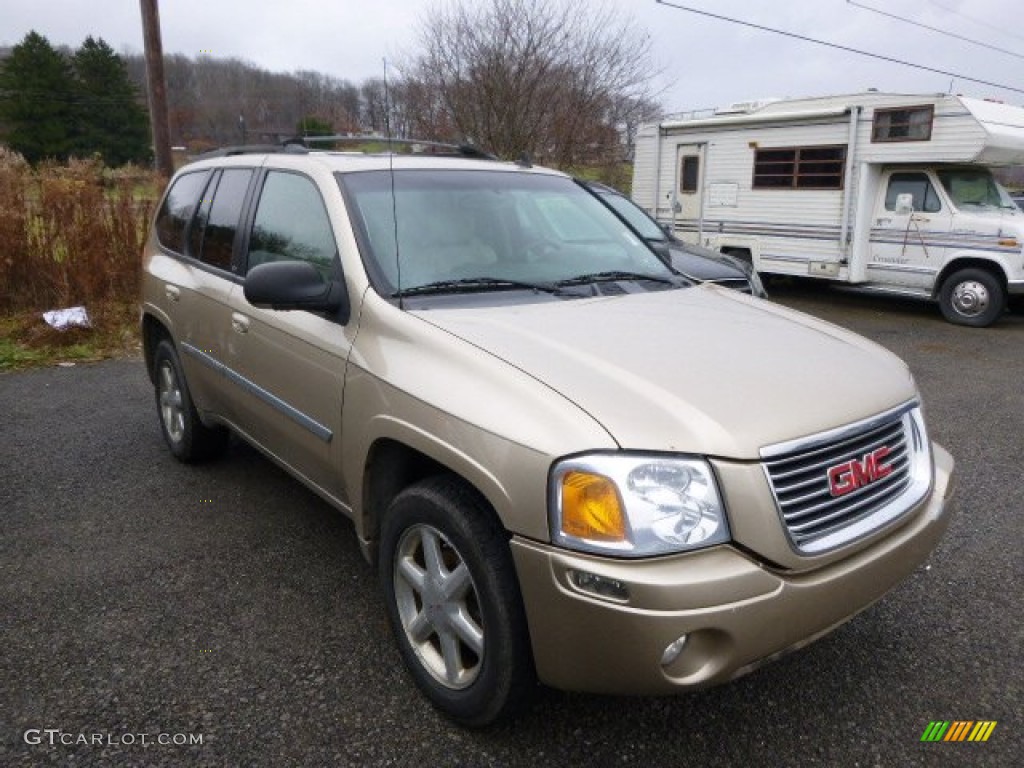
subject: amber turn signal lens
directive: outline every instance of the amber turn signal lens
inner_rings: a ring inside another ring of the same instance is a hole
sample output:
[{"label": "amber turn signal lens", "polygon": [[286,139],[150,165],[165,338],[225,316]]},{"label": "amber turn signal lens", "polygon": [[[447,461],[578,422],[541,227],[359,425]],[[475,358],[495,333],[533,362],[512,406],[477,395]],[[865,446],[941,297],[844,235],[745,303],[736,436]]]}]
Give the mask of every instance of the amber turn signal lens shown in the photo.
[{"label": "amber turn signal lens", "polygon": [[570,470],[562,479],[562,532],[576,538],[609,542],[626,540],[626,528],[622,505],[614,482],[605,476]]}]

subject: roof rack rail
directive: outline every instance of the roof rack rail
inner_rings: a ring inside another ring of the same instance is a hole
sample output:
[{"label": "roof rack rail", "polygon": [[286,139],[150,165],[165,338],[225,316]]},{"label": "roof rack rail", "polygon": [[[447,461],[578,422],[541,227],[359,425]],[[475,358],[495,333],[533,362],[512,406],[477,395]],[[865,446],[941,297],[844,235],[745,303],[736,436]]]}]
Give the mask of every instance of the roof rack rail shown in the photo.
[{"label": "roof rack rail", "polygon": [[291,140],[278,144],[264,144],[242,145],[224,147],[204,152],[197,156],[195,160],[202,160],[215,158],[251,154],[286,153],[307,154],[309,149],[304,145]]},{"label": "roof rack rail", "polygon": [[496,156],[468,143],[455,144],[435,141],[404,138],[390,138],[378,134],[351,136],[353,135],[336,135],[291,137],[275,143],[227,146],[203,152],[193,159],[200,160],[250,154],[276,154],[283,153],[306,154],[312,149],[311,144],[324,143],[337,144],[341,143],[356,144],[378,143],[409,148],[412,154],[422,154],[464,157],[491,160],[499,160]]},{"label": "roof rack rail", "polygon": [[285,144],[296,144],[307,147],[319,143],[348,143],[353,144],[380,143],[410,147],[414,154],[459,155],[466,157],[493,160],[498,160],[496,156],[470,143],[453,143],[407,138],[390,138],[381,134],[359,135],[334,134],[330,135],[296,137],[285,140]]}]

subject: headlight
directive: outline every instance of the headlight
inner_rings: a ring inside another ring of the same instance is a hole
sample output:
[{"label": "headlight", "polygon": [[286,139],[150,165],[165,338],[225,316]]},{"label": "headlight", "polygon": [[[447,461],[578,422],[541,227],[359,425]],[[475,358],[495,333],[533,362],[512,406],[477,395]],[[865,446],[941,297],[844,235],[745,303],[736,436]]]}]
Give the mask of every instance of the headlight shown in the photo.
[{"label": "headlight", "polygon": [[549,486],[550,525],[553,543],[573,549],[629,557],[641,557],[691,550],[728,541],[730,536],[724,508],[710,466],[703,459],[619,454],[594,454],[559,461],[552,469]]}]

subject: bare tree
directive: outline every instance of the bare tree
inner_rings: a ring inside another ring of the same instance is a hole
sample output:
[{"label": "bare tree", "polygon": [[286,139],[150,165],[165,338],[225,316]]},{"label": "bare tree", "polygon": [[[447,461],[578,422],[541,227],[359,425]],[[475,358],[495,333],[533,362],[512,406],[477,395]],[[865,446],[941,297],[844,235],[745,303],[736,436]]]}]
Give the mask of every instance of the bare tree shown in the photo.
[{"label": "bare tree", "polygon": [[417,116],[428,117],[434,129],[446,127],[454,139],[471,140],[502,156],[515,157],[525,153],[562,167],[620,162],[624,159],[623,129],[651,113],[654,104],[649,85],[655,77],[649,35],[613,7],[585,0],[490,0],[485,4],[465,1],[433,9],[424,20],[420,36],[421,51],[412,64],[412,76],[435,103],[418,107]]}]

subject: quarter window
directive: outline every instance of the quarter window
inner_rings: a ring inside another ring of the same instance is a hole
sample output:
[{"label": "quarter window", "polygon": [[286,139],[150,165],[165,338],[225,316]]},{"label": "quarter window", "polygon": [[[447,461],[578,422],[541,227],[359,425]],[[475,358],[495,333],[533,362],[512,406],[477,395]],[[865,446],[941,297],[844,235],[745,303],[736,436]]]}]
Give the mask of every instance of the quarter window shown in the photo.
[{"label": "quarter window", "polygon": [[195,210],[198,199],[204,188],[208,177],[207,171],[184,174],[178,178],[170,189],[158,214],[155,225],[158,240],[162,246],[177,253],[184,253],[186,228]]},{"label": "quarter window", "polygon": [[794,189],[842,189],[846,151],[846,146],[818,146],[814,147],[755,149],[753,187],[765,189],[781,188]]},{"label": "quarter window", "polygon": [[934,114],[934,105],[929,105],[915,107],[892,109],[875,109],[872,127],[872,142],[930,141]]},{"label": "quarter window", "polygon": [[293,260],[307,261],[315,265],[327,279],[330,275],[337,248],[324,204],[318,190],[309,178],[292,173],[271,171],[266,177],[256,213],[248,251],[248,268],[267,262]]}]

